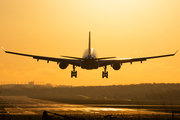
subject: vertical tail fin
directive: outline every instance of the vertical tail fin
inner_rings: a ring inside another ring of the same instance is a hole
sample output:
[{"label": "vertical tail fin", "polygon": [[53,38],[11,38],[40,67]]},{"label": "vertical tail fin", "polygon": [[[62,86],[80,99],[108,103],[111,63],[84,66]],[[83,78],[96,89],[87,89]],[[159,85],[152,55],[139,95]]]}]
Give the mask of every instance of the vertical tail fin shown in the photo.
[{"label": "vertical tail fin", "polygon": [[89,30],[89,41],[88,52],[88,56],[92,55],[91,54],[91,34]]}]

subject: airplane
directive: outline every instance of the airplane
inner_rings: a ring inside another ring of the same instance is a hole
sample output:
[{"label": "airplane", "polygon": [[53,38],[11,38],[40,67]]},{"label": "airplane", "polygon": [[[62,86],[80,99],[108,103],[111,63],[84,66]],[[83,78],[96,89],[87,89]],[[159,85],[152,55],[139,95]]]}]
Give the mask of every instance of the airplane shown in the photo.
[{"label": "airplane", "polygon": [[93,69],[97,69],[100,67],[104,67],[104,71],[102,71],[102,78],[106,77],[107,78],[108,78],[108,74],[107,67],[109,65],[115,70],[119,70],[121,67],[123,63],[127,63],[138,62],[138,61],[142,63],[142,61],[147,61],[145,60],[150,59],[164,57],[173,56],[179,51],[177,51],[173,54],[169,54],[163,55],[146,57],[134,58],[127,58],[113,59],[118,57],[106,57],[98,58],[97,55],[97,51],[96,53],[95,49],[91,48],[91,32],[89,32],[89,40],[88,49],[85,50],[83,56],[83,57],[62,56],[60,56],[65,58],[58,58],[42,56],[26,54],[16,52],[6,51],[2,46],[2,48],[6,54],[7,53],[24,56],[31,57],[34,59],[37,59],[37,61],[42,60],[47,60],[47,63],[49,63],[49,61],[57,62],[58,66],[59,64],[60,69],[65,69],[67,68],[69,64],[73,66],[73,70],[71,72],[71,78],[75,77],[76,79],[77,77],[77,72],[75,69],[76,67],[80,67],[83,69],[91,70]]}]

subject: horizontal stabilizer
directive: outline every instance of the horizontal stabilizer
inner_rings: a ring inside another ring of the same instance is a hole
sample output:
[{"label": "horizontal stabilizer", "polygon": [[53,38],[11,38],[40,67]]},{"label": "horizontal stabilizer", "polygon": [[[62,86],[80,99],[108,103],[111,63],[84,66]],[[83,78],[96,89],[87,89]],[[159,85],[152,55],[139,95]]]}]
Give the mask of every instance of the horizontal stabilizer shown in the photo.
[{"label": "horizontal stabilizer", "polygon": [[[70,58],[82,60],[85,58],[74,57],[70,56],[62,56],[61,57]],[[105,57],[103,58],[95,58],[95,60],[110,59],[115,58],[118,58],[116,57]]]},{"label": "horizontal stabilizer", "polygon": [[96,60],[109,59],[116,58],[118,57],[106,57],[102,58],[96,58]]},{"label": "horizontal stabilizer", "polygon": [[76,57],[66,56],[62,56],[60,57],[71,58],[82,60],[83,58]]}]

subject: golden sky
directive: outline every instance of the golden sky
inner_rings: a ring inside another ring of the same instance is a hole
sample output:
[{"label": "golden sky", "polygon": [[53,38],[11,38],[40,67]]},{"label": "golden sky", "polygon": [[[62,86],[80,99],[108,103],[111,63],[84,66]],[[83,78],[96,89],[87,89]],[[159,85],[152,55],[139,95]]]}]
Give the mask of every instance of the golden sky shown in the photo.
[{"label": "golden sky", "polygon": [[[88,46],[88,32],[91,31],[92,46],[98,53],[99,57],[119,56],[120,58],[139,57],[144,57],[153,55],[157,55],[173,53],[180,48],[180,0],[95,0],[0,0],[0,46],[3,46],[7,50],[17,52],[55,57],[60,57],[60,55],[67,55],[81,57],[84,51]],[[180,53],[178,53],[173,57],[153,59],[145,61],[142,65],[140,62],[131,64],[127,63],[123,65],[119,71],[115,71],[108,65],[109,79],[102,79],[102,75],[103,67],[95,70],[85,70],[78,67],[76,70],[78,71],[78,78],[71,78],[70,74],[71,74],[72,67],[70,64],[66,70],[61,70],[55,62],[50,62],[48,65],[46,61],[40,61],[38,62],[34,59],[28,57],[6,54],[0,49],[0,81],[44,81],[44,83],[48,83],[66,85],[107,85],[147,83],[179,83],[180,79]]]}]

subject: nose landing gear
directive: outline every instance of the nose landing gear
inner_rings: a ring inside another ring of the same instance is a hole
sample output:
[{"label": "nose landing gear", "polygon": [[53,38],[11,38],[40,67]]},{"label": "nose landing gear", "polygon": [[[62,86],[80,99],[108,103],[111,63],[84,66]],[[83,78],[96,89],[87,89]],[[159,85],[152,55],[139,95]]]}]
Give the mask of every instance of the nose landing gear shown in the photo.
[{"label": "nose landing gear", "polygon": [[75,71],[75,65],[73,65],[73,71],[71,71],[71,79],[74,75],[75,78],[77,78],[77,71]]},{"label": "nose landing gear", "polygon": [[102,78],[106,77],[107,79],[108,77],[108,71],[106,71],[107,67],[105,65],[104,70],[103,72],[102,70]]}]

